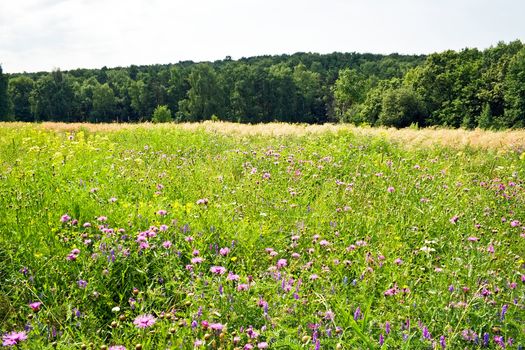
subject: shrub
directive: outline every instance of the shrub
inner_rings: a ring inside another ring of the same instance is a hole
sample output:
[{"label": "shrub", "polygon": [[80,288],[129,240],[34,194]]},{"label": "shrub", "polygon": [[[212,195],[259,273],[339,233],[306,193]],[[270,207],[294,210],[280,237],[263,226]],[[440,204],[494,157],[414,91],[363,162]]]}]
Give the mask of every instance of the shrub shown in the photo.
[{"label": "shrub", "polygon": [[173,121],[170,109],[165,105],[160,105],[155,108],[153,115],[152,120],[155,123],[164,123]]}]

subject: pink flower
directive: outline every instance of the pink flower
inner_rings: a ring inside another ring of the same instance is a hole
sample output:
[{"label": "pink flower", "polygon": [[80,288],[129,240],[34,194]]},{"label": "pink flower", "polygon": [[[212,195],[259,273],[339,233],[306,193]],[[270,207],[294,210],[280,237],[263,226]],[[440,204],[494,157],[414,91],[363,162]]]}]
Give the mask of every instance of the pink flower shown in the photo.
[{"label": "pink flower", "polygon": [[478,237],[470,236],[472,237],[468,237],[468,241],[472,242],[476,242],[480,239]]},{"label": "pink flower", "polygon": [[65,215],[61,216],[60,221],[63,223],[69,222],[68,221],[72,218],[67,214],[63,214]]},{"label": "pink flower", "polygon": [[239,280],[240,276],[236,274],[234,274],[231,272],[230,272],[227,277],[227,280],[231,281],[235,281]]},{"label": "pink flower", "polygon": [[162,244],[164,248],[168,249],[172,246],[172,242],[168,240],[169,241],[164,241]]},{"label": "pink flower", "polygon": [[398,264],[396,265],[401,265],[403,262],[403,260],[399,258],[398,258],[396,259],[395,259],[394,263]]},{"label": "pink flower", "polygon": [[221,248],[219,251],[220,255],[225,256],[229,254],[230,253],[230,249],[227,247],[223,247],[225,248]]},{"label": "pink flower", "polygon": [[225,326],[220,323],[213,323],[209,325],[210,329],[211,329],[218,332],[222,331],[224,327]]},{"label": "pink flower", "polygon": [[126,347],[122,345],[113,345],[115,346],[111,346],[107,349],[110,350],[126,350]]},{"label": "pink flower", "polygon": [[237,291],[245,291],[249,289],[249,285],[247,284],[239,284],[237,287]]},{"label": "pink flower", "polygon": [[514,221],[511,221],[510,225],[513,227],[516,227],[520,225],[520,221],[516,220],[512,220]]},{"label": "pink flower", "polygon": [[257,345],[258,349],[266,349],[268,348],[268,344],[266,342],[262,342]]},{"label": "pink flower", "polygon": [[287,260],[285,259],[279,259],[277,263],[277,268],[280,269],[286,266],[287,266]]},{"label": "pink flower", "polygon": [[101,216],[97,218],[97,221],[103,222],[107,221],[107,217],[105,216]]},{"label": "pink flower", "polygon": [[144,314],[146,315],[141,315],[135,318],[134,322],[133,323],[139,328],[146,328],[151,326],[156,323],[156,318],[150,314]]},{"label": "pink flower", "polygon": [[487,249],[487,252],[491,253],[489,254],[494,254],[495,250],[493,245],[491,244],[490,244]]},{"label": "pink flower", "polygon": [[197,205],[207,205],[209,201],[207,198],[201,198],[203,199],[198,199],[196,202]]},{"label": "pink flower", "polygon": [[198,264],[203,262],[205,260],[201,257],[196,257],[191,259],[192,264]]},{"label": "pink flower", "polygon": [[27,339],[27,335],[25,331],[17,332],[13,331],[4,335],[2,338],[3,342],[3,346],[12,346],[16,345],[22,341],[26,340]]},{"label": "pink flower", "polygon": [[391,186],[387,188],[387,190],[389,193],[393,193],[395,190],[395,188]]},{"label": "pink flower", "polygon": [[165,210],[158,210],[157,213],[159,216],[163,216],[167,215],[167,211]]},{"label": "pink flower", "polygon": [[35,312],[39,311],[42,304],[41,302],[32,302],[34,303],[30,303],[29,306],[32,310],[34,312]]},{"label": "pink flower", "polygon": [[449,219],[449,220],[452,224],[456,224],[459,219],[460,218],[456,215]]},{"label": "pink flower", "polygon": [[221,266],[213,266],[210,268],[210,272],[215,273],[213,274],[221,275],[225,273],[227,269]]}]

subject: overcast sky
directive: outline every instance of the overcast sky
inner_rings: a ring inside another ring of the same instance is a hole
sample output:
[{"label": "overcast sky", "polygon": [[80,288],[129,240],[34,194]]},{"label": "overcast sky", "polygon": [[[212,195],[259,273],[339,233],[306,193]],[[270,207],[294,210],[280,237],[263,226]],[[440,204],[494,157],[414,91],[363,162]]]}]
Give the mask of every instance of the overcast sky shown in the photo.
[{"label": "overcast sky", "polygon": [[235,59],[254,55],[305,52],[329,53],[336,51],[345,52],[400,53],[415,54],[437,52],[447,49],[459,50],[466,47],[486,48],[500,41],[525,40],[525,0],[185,0],[0,0],[0,62],[5,72],[39,71],[43,70],[124,66],[133,64],[174,63],[183,60],[201,61],[221,59],[228,55]]}]

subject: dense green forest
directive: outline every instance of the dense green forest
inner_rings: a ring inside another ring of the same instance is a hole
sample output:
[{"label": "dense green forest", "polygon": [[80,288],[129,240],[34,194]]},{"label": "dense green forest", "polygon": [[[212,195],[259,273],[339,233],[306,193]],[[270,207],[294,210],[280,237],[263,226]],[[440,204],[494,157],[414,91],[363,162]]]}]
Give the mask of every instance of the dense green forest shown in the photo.
[{"label": "dense green forest", "polygon": [[159,121],[196,121],[214,119],[252,123],[276,121],[313,123],[336,122],[404,127],[416,123],[420,126],[441,125],[453,127],[494,128],[525,127],[525,47],[520,40],[508,43],[500,43],[485,50],[465,49],[459,52],[451,50],[426,56],[347,53],[318,54],[310,53],[297,53],[292,55],[262,56],[233,60],[228,57],[221,61],[198,63],[188,61],[175,64],[140,66],[31,73],[3,74],[0,66],[0,120],[85,122],[129,122],[150,120]]}]

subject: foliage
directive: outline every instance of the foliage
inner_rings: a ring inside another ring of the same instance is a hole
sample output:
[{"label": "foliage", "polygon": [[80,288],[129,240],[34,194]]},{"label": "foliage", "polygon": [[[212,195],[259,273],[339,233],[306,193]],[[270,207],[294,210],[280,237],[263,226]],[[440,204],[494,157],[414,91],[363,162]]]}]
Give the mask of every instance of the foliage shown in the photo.
[{"label": "foliage", "polygon": [[0,66],[0,121],[3,120],[7,120],[7,119],[9,112],[8,86],[8,80],[7,76],[3,73],[1,65]]},{"label": "foliage", "polygon": [[164,105],[160,106],[157,106],[153,113],[152,120],[155,123],[164,123],[173,121],[171,112],[168,106]]},{"label": "foliage", "polygon": [[[525,105],[523,96],[524,46],[521,41],[503,42],[482,51],[468,48],[460,51],[449,50],[425,56],[360,54],[356,53],[335,53],[323,55],[311,53],[298,53],[291,55],[263,56],[195,63],[189,60],[175,64],[94,69],[3,75],[14,82],[8,92],[15,120],[97,121],[101,122],[150,120],[155,108],[160,105],[168,106],[178,121],[200,121],[210,119],[212,115],[220,115],[222,120],[255,123],[277,121],[300,123],[348,122],[358,125],[403,125],[438,126],[474,128],[482,124],[484,128],[516,128],[524,126]],[[383,107],[392,108],[392,117],[382,112]],[[490,109],[490,119],[485,113],[487,104]],[[0,73],[0,97],[2,92]]]}]

